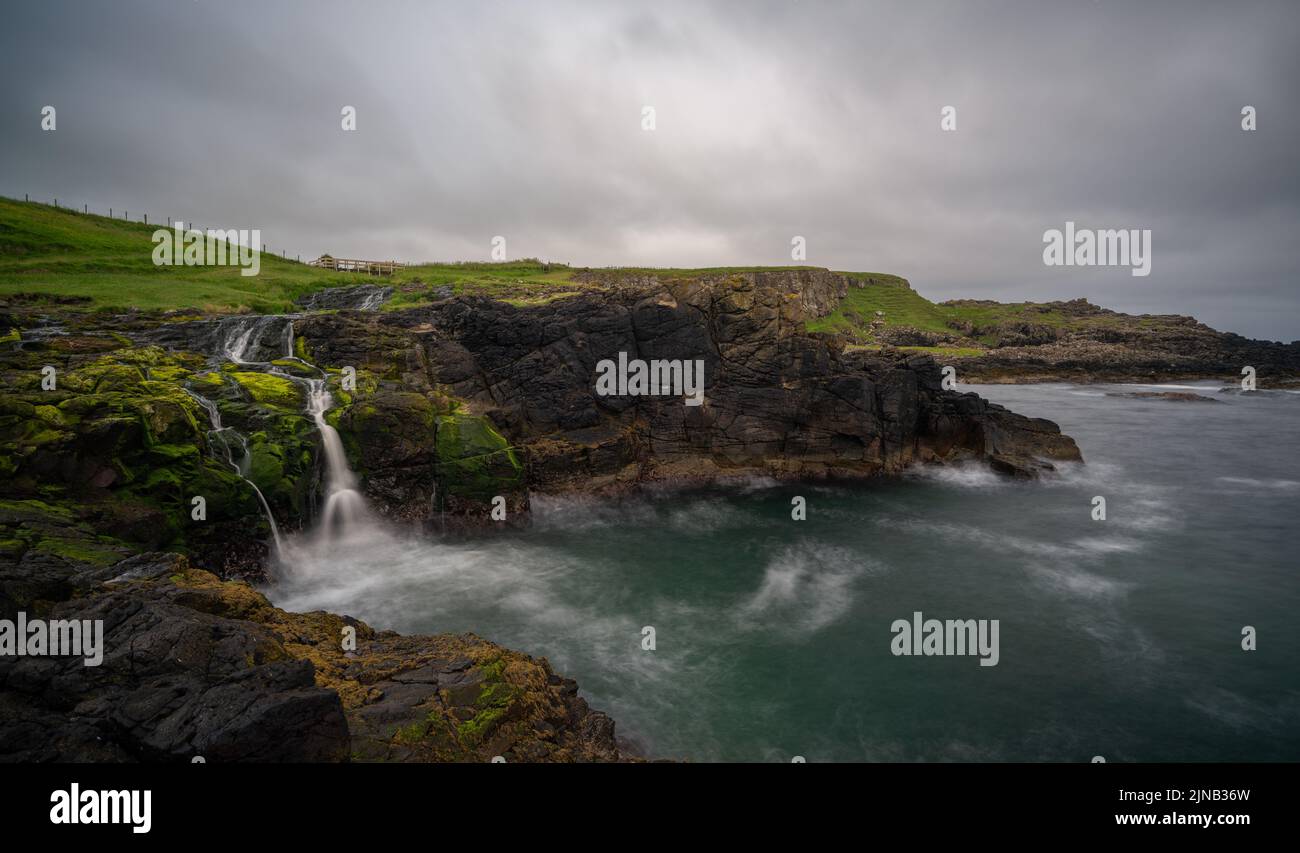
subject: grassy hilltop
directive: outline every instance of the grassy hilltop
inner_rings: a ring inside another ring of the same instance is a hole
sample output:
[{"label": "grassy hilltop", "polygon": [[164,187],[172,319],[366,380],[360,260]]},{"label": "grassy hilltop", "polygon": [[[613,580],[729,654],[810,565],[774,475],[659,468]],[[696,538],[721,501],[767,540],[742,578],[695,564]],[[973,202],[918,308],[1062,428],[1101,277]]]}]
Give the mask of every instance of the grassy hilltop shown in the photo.
[{"label": "grassy hilltop", "polygon": [[[433,263],[408,266],[389,278],[334,272],[263,253],[259,275],[244,277],[237,266],[154,266],[152,234],[159,227],[0,197],[0,303],[57,304],[61,312],[137,309],[201,314],[278,313],[295,310],[295,300],[308,293],[330,287],[370,283],[394,288],[381,310],[396,310],[460,294],[483,295],[518,306],[535,305],[635,279],[654,277],[664,281],[722,277],[757,272],[819,269],[811,267],[624,268],[590,269],[528,259],[501,263]],[[998,349],[1047,345],[1071,336],[1106,342],[1121,334],[1136,340],[1147,334],[1182,334],[1187,318],[1121,315],[1083,302],[1014,303],[968,300],[933,303],[912,289],[905,279],[883,273],[842,272],[856,284],[829,314],[807,322],[808,331],[840,335],[851,348],[876,349],[887,346],[956,358],[980,357]]]},{"label": "grassy hilltop", "polygon": [[[364,283],[392,285],[396,291],[384,307],[391,310],[425,302],[449,292],[480,294],[522,305],[535,304],[594,288],[573,278],[579,271],[566,265],[528,260],[498,263],[434,263],[409,266],[393,276],[380,278],[320,269],[263,252],[258,276],[243,277],[235,266],[154,266],[152,234],[160,225],[134,222],[0,197],[0,298],[20,293],[62,299],[67,307],[94,309],[192,310],[205,313],[277,313],[292,310],[295,298],[323,288]],[[761,267],[732,267],[695,270],[621,268],[620,274],[674,276],[722,274],[768,269]]]}]

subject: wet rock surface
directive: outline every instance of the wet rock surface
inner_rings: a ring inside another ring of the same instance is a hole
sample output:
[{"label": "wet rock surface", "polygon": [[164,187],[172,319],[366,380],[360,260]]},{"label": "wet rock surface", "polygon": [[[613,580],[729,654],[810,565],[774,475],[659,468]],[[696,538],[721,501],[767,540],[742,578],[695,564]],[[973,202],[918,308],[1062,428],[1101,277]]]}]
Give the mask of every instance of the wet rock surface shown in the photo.
[{"label": "wet rock surface", "polygon": [[[832,309],[855,282],[818,269],[672,279],[637,275],[539,305],[519,307],[481,296],[461,296],[399,311],[358,311],[354,305],[287,317],[201,317],[148,314],[45,316],[23,309],[7,320],[21,331],[0,350],[0,471],[0,616],[104,621],[104,664],[85,668],[80,658],[0,657],[0,759],[17,760],[405,761],[609,761],[625,759],[608,716],[587,707],[576,686],[541,661],[470,635],[405,637],[334,614],[281,612],[236,577],[263,579],[273,519],[281,530],[306,529],[315,521],[321,503],[321,430],[306,410],[305,380],[335,401],[323,418],[335,428],[370,506],[387,518],[447,532],[483,529],[499,496],[512,523],[526,522],[531,490],[591,492],[761,474],[783,478],[864,477],[893,473],[913,463],[981,460],[1012,476],[1032,477],[1080,454],[1073,441],[1049,421],[1023,417],[973,395],[944,390],[939,365],[925,354],[848,351],[834,336],[805,333],[806,322]],[[597,364],[628,359],[703,362],[703,404],[688,407],[681,395],[606,396],[596,393]],[[41,386],[46,365],[58,373],[54,388]],[[206,499],[206,517],[194,516],[194,497]]]},{"label": "wet rock surface", "polygon": [[1190,392],[1165,391],[1167,392],[1108,392],[1107,396],[1132,398],[1139,399],[1164,400],[1178,402],[1208,402],[1212,403],[1220,401],[1213,398]]},{"label": "wet rock surface", "polygon": [[[1075,382],[1159,382],[1183,379],[1240,377],[1243,366],[1253,367],[1260,378],[1272,382],[1300,376],[1300,342],[1283,343],[1249,339],[1233,333],[1220,332],[1185,315],[1124,315],[1078,299],[1065,302],[1042,303],[1038,309],[1066,317],[1072,325],[1059,327],[1043,324],[998,324],[988,327],[966,324],[962,331],[965,335],[993,340],[994,346],[976,357],[949,359],[969,381],[1002,382],[1064,381]],[[963,299],[946,305],[975,306],[995,304]]]},{"label": "wet rock surface", "polygon": [[21,597],[7,601],[2,618],[15,619],[19,607],[33,620],[103,620],[102,664],[87,667],[82,657],[0,656],[0,761],[192,761],[197,755],[208,761],[488,761],[499,755],[510,761],[616,761],[624,758],[615,742],[613,722],[578,697],[576,684],[555,674],[547,663],[469,635],[407,636],[375,631],[359,621],[324,613],[292,614],[272,607],[263,596],[241,582],[223,582],[175,554],[140,555],[96,573],[93,569],[72,573],[82,580],[61,591],[78,593],[58,602]]},{"label": "wet rock surface", "polygon": [[[942,390],[940,367],[928,356],[847,352],[832,338],[804,333],[804,322],[832,306],[850,282],[827,273],[757,273],[683,282],[632,279],[610,289],[525,309],[480,297],[466,297],[368,319],[340,315],[305,318],[297,326],[315,358],[327,364],[357,363],[388,370],[409,385],[444,390],[490,420],[526,464],[528,486],[544,490],[594,489],[653,481],[696,481],[755,474],[783,477],[866,476],[897,471],[913,462],[986,458],[1022,476],[1050,468],[1053,460],[1079,459],[1078,448],[1051,423],[1027,419],[972,396]],[[595,389],[598,363],[620,355],[643,360],[701,360],[705,373],[705,404],[688,407],[680,396],[599,396]],[[364,344],[383,340],[383,352]]]},{"label": "wet rock surface", "polygon": [[392,295],[394,288],[390,286],[365,285],[334,287],[314,291],[299,298],[296,303],[306,311],[339,310],[376,310]]}]

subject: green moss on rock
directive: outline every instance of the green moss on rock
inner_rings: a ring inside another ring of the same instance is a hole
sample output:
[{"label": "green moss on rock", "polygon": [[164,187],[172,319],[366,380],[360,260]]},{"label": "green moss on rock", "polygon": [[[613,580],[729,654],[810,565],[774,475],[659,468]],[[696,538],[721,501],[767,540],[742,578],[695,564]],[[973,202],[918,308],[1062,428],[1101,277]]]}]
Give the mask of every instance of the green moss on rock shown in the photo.
[{"label": "green moss on rock", "polygon": [[441,493],[485,502],[497,495],[505,495],[523,487],[524,471],[513,449],[502,435],[495,430],[485,417],[466,415],[444,415],[436,418],[437,475]]},{"label": "green moss on rock", "polygon": [[293,411],[301,410],[303,406],[303,397],[300,387],[291,380],[282,376],[257,372],[235,370],[228,374],[252,400],[260,404]]},{"label": "green moss on rock", "polygon": [[117,562],[129,555],[130,549],[123,546],[111,546],[89,539],[51,538],[42,538],[36,544],[32,550],[56,555],[74,561],[87,563],[97,566],[107,566]]}]

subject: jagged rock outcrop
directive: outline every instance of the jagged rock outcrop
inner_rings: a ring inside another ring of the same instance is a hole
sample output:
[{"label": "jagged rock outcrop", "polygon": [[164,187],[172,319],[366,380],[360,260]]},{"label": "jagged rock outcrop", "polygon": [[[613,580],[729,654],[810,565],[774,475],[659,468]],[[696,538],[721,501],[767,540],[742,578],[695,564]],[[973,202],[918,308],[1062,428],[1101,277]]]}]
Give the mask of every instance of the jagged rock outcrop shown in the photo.
[{"label": "jagged rock outcrop", "polygon": [[[1263,383],[1291,380],[1300,375],[1300,342],[1284,343],[1255,340],[1214,329],[1186,315],[1126,315],[1077,299],[1068,301],[1043,303],[1026,309],[1065,319],[1064,326],[1029,322],[982,325],[967,323],[949,324],[972,340],[991,341],[991,348],[974,357],[950,356],[945,358],[969,381],[1002,382],[1066,381],[1075,382],[1146,382],[1196,378],[1220,378],[1235,382],[1244,367],[1252,366]],[[999,305],[979,300],[954,300],[943,305],[975,308]]]},{"label": "jagged rock outcrop", "polygon": [[[621,488],[649,481],[694,482],[757,474],[786,478],[865,477],[897,471],[914,462],[985,458],[1002,470],[1027,477],[1059,460],[1078,459],[1078,450],[1055,427],[943,389],[938,365],[925,355],[846,349],[837,337],[806,333],[806,323],[831,311],[863,280],[823,270],[798,269],[683,277],[587,273],[589,290],[545,304],[522,308],[481,296],[457,297],[397,312],[343,311],[287,317],[242,316],[174,322],[135,314],[105,320],[114,336],[66,335],[10,353],[6,375],[16,389],[0,416],[0,463],[12,467],[16,498],[48,500],[41,486],[55,468],[76,513],[93,525],[113,516],[144,548],[181,547],[210,566],[244,518],[267,539],[257,486],[282,530],[309,526],[320,501],[319,431],[304,410],[304,385],[293,376],[324,376],[336,404],[328,414],[371,503],[387,517],[449,529],[483,524],[499,496],[512,523],[527,519],[528,492]],[[681,396],[600,396],[595,389],[598,363],[629,358],[704,364],[703,405],[687,406]],[[266,555],[228,548],[216,568],[227,574],[245,573]],[[58,356],[64,378],[57,393],[35,389],[39,364]],[[184,516],[193,493],[209,497],[210,523],[196,527]],[[193,395],[200,395],[218,410],[227,431],[217,436]],[[234,351],[263,365],[255,369],[230,360]],[[108,418],[94,408],[112,404]],[[349,368],[356,386],[342,381]]]},{"label": "jagged rock outcrop", "polygon": [[308,293],[296,300],[298,305],[307,311],[336,310],[376,310],[393,294],[393,287],[364,284],[360,285],[326,288]]},{"label": "jagged rock outcrop", "polygon": [[360,621],[324,613],[292,614],[271,606],[263,596],[240,582],[222,582],[175,554],[144,554],[104,568],[82,566],[58,603],[21,596],[0,609],[0,618],[15,619],[20,607],[30,619],[103,621],[102,664],[86,667],[82,657],[0,656],[0,761],[192,761],[197,755],[208,761],[489,761],[496,755],[511,761],[622,761],[611,720],[577,696],[577,684],[555,674],[547,663],[469,635],[408,636],[375,631]]},{"label": "jagged rock outcrop", "polygon": [[[755,473],[783,477],[867,476],[898,471],[912,462],[986,458],[1005,471],[1028,476],[1058,460],[1079,459],[1078,448],[1051,423],[1027,419],[975,397],[942,390],[939,366],[927,356],[848,352],[833,338],[804,333],[805,321],[834,306],[852,280],[823,271],[742,274],[678,281],[639,277],[616,282],[606,290],[526,309],[479,297],[452,299],[427,307],[369,317],[345,314],[304,318],[295,327],[315,360],[328,365],[359,364],[427,390],[442,389],[489,419],[526,463],[528,486],[542,490],[595,489],[658,480],[695,481]],[[701,360],[705,371],[704,404],[688,407],[680,396],[599,396],[594,389],[599,361],[628,359]]]},{"label": "jagged rock outcrop", "polygon": [[[23,317],[22,327],[51,333],[17,339],[1,356],[0,467],[7,476],[0,506],[0,615],[105,621],[104,665],[84,668],[79,658],[0,658],[0,760],[434,760],[622,761],[610,718],[590,708],[548,664],[469,635],[404,638],[334,614],[281,612],[246,585],[217,578],[257,573],[270,531],[259,492],[282,529],[309,526],[320,498],[320,431],[303,406],[324,387],[337,403],[327,414],[372,505],[388,517],[444,528],[474,527],[502,496],[512,522],[527,518],[530,490],[617,490],[648,482],[688,483],[759,474],[784,478],[867,477],[896,472],[913,463],[980,459],[1011,475],[1032,476],[1080,453],[1049,421],[1025,418],[977,397],[943,389],[939,366],[928,356],[846,349],[838,338],[804,331],[863,281],[820,269],[685,277],[583,274],[603,286],[530,308],[470,295],[394,312],[343,310],[292,317],[75,317],[69,332]],[[597,365],[628,358],[703,363],[703,403],[688,407],[680,394],[633,396],[596,393]],[[43,364],[57,366],[57,389],[38,386]],[[191,500],[206,496],[209,516],[192,524]]]}]

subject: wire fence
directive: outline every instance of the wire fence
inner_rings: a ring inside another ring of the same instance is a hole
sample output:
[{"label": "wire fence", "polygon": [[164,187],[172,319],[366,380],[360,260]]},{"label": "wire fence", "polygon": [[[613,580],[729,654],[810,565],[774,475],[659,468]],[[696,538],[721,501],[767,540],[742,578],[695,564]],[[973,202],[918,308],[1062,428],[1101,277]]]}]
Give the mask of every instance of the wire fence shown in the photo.
[{"label": "wire fence", "polygon": [[[25,192],[22,198],[24,202],[46,205],[57,209],[89,216],[100,216],[121,221],[134,222],[161,227],[173,227],[176,221],[169,215],[158,217],[145,212],[137,211],[133,213],[129,209],[113,206],[91,204],[83,201],[79,203],[54,197],[46,198],[34,197]],[[178,221],[185,223],[186,230],[204,231],[204,227],[182,218]],[[288,258],[286,249],[281,248],[281,259],[304,263],[299,253],[292,259]],[[269,246],[263,243],[262,252],[273,255],[275,251]]]}]

